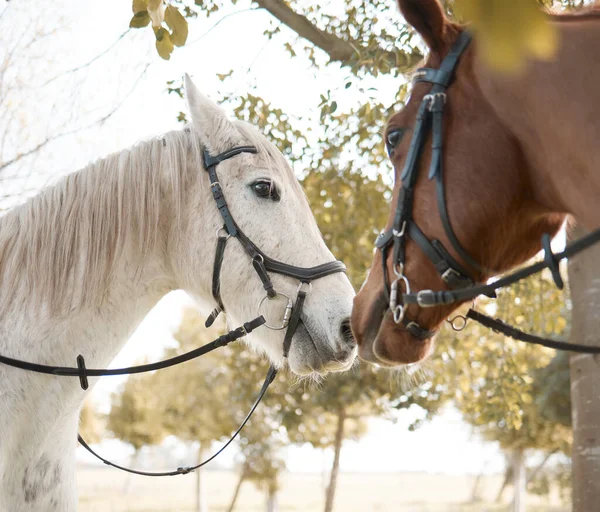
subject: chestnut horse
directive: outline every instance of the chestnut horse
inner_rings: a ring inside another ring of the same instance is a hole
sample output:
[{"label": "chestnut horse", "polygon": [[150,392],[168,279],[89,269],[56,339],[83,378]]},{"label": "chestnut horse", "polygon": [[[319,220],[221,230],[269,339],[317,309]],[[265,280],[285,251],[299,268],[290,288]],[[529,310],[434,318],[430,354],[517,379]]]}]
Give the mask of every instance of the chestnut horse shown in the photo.
[{"label": "chestnut horse", "polygon": [[[421,145],[422,151],[410,151],[420,106],[429,93],[432,106],[436,98],[430,80],[417,79],[408,104],[388,121],[385,137],[396,174],[394,197],[386,229],[390,235],[404,234],[392,230],[403,181],[400,177],[409,153],[416,153],[411,218],[426,238],[418,244],[409,232],[404,241],[402,269],[390,251],[377,250],[367,279],[354,301],[352,325],[362,359],[387,366],[416,362],[428,356],[433,348],[432,335],[457,304],[425,308],[410,303],[395,320],[390,307],[390,282],[395,274],[403,292],[409,284],[412,292],[426,289],[445,290],[450,289],[424,248],[439,240],[448,260],[478,283],[522,263],[540,251],[542,234],[555,235],[569,213],[589,229],[600,228],[600,209],[596,202],[600,196],[600,97],[597,93],[600,80],[600,15],[597,8],[585,14],[552,16],[561,41],[553,61],[530,61],[523,73],[516,75],[498,75],[478,57],[477,36],[462,48],[457,59],[452,57],[464,36],[464,27],[448,21],[438,0],[398,0],[401,13],[423,38],[429,49],[425,67],[438,70],[446,57],[455,61],[454,75],[446,90],[447,96],[440,131],[444,135],[441,159],[447,216],[439,211],[435,180],[428,179],[433,149],[430,129]],[[452,231],[457,239],[451,240],[448,231]]]}]

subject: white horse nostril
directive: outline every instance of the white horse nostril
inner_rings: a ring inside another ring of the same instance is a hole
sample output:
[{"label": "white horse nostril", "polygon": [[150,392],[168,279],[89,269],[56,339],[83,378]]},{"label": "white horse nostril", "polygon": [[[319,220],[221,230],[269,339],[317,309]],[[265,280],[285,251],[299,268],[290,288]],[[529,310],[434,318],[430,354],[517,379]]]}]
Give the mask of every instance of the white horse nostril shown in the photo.
[{"label": "white horse nostril", "polygon": [[356,345],[356,341],[352,332],[350,324],[350,319],[348,318],[341,323],[340,330],[340,335],[344,344],[353,347]]}]

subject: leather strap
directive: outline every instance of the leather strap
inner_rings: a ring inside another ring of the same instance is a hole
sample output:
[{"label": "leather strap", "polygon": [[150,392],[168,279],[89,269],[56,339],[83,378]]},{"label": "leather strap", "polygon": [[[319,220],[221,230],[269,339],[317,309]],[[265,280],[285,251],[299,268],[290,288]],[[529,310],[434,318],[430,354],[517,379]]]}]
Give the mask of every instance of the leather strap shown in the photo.
[{"label": "leather strap", "polygon": [[255,401],[250,410],[236,431],[232,435],[228,441],[214,454],[202,462],[194,466],[180,467],[173,471],[161,472],[151,472],[141,471],[125,467],[114,463],[102,457],[89,446],[78,433],[78,441],[87,451],[107,465],[129,473],[145,476],[157,477],[166,476],[171,476],[187,474],[207,464],[219,455],[231,444],[249,420],[264,396],[269,386],[273,381],[277,373],[277,369],[271,366],[267,374],[260,391]]},{"label": "leather strap", "polygon": [[79,364],[79,357],[83,360],[83,356],[78,356],[78,367],[71,367],[53,366],[28,362],[0,355],[0,363],[24,370],[51,375],[83,378],[135,374],[150,372],[166,368],[192,360],[239,339],[265,323],[264,317],[260,316],[217,338],[213,341],[191,351],[159,362],[147,364],[114,369],[103,369],[85,368],[85,364]]},{"label": "leather strap", "polygon": [[498,333],[516,340],[532,344],[535,344],[554,349],[578,353],[593,354],[600,354],[600,347],[572,343],[560,340],[554,340],[527,333],[505,323],[499,319],[495,319],[471,308],[467,313],[466,318],[473,320],[488,328]]},{"label": "leather strap", "polygon": [[[288,357],[291,346],[293,336],[296,331],[300,321],[303,307],[307,293],[303,290],[299,290],[293,310],[284,339],[283,346],[283,354],[284,358]],[[308,284],[307,282],[302,284]]]},{"label": "leather strap", "polygon": [[561,252],[552,255],[552,257],[520,269],[491,283],[472,286],[461,290],[446,290],[442,291],[424,290],[414,293],[403,295],[403,302],[409,304],[417,304],[422,307],[431,307],[443,304],[454,304],[471,300],[483,294],[494,298],[496,290],[509,286],[530,276],[540,272],[546,268],[551,268],[559,261],[571,257],[595,244],[600,242],[600,228],[570,244]]},{"label": "leather strap", "polygon": [[238,146],[231,149],[225,151],[215,156],[211,156],[210,152],[206,149],[204,149],[203,154],[203,161],[205,169],[215,167],[220,163],[242,153],[246,153],[257,154],[259,149],[253,146]]},{"label": "leather strap", "polygon": [[430,241],[415,223],[411,221],[408,225],[408,234],[420,248],[434,265],[442,278],[452,289],[461,288],[474,284],[473,280],[469,277],[468,273],[445,249],[441,243],[437,240]]},{"label": "leather strap", "polygon": [[217,303],[217,308],[215,308],[207,318],[205,322],[205,327],[210,328],[218,316],[224,309],[220,293],[220,276],[224,255],[226,245],[229,235],[225,236],[218,235],[217,244],[213,267],[212,286],[212,295]]},{"label": "leather strap", "polygon": [[462,54],[471,41],[471,36],[469,32],[464,29],[460,34],[441,64],[439,69],[423,68],[418,69],[412,83],[421,82],[426,82],[434,84],[433,93],[441,92],[447,88],[453,78],[455,69]]}]

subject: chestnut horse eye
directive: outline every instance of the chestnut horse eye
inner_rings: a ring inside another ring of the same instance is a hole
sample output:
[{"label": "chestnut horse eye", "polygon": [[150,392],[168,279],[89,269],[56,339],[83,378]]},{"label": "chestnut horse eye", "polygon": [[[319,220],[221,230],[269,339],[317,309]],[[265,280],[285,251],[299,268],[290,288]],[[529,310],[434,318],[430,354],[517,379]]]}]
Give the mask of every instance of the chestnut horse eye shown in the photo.
[{"label": "chestnut horse eye", "polygon": [[402,139],[405,132],[405,130],[401,128],[391,130],[386,137],[386,147],[388,154],[390,157],[393,151]]}]

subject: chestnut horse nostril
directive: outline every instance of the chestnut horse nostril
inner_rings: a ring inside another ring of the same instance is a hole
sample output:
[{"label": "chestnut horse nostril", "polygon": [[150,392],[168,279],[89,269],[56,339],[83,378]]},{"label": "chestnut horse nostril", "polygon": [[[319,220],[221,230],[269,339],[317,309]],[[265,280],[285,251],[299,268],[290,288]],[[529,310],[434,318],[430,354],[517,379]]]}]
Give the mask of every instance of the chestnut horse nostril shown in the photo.
[{"label": "chestnut horse nostril", "polygon": [[348,345],[352,347],[356,346],[356,341],[352,332],[350,324],[350,319],[348,318],[341,323],[340,332],[341,337],[344,342]]}]

